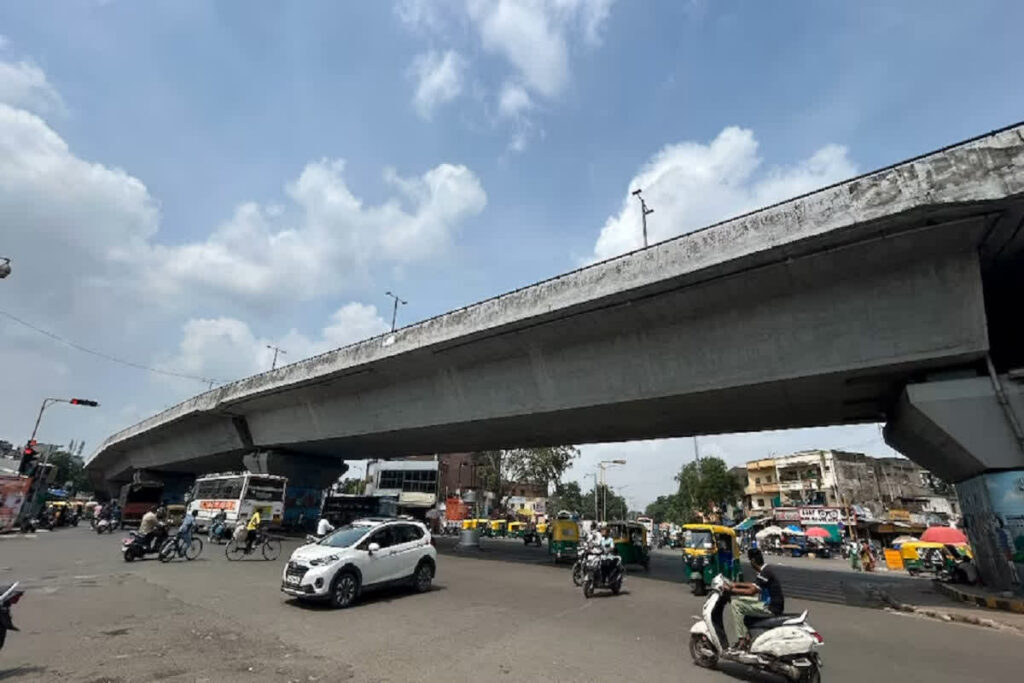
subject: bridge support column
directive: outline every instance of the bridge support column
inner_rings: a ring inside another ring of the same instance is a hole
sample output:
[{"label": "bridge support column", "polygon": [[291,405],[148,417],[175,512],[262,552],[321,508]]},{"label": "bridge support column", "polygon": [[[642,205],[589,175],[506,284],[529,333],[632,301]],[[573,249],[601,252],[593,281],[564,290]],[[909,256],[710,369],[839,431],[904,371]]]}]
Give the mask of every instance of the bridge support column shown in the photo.
[{"label": "bridge support column", "polygon": [[979,571],[987,587],[1024,593],[1024,420],[1024,385],[993,372],[988,376],[951,379],[908,385],[885,429],[886,441],[909,458],[956,485],[966,532],[975,551]]},{"label": "bridge support column", "polygon": [[248,471],[280,475],[288,478],[283,524],[288,527],[312,530],[318,520],[323,490],[327,488],[348,470],[349,466],[339,458],[322,457],[276,451],[261,451],[243,457],[243,463]]}]

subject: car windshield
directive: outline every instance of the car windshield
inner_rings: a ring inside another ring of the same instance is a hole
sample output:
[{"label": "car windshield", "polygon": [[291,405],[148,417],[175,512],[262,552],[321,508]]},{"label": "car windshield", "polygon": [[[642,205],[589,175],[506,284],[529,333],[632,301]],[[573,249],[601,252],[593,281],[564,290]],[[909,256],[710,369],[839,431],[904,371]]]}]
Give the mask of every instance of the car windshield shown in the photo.
[{"label": "car windshield", "polygon": [[319,545],[341,548],[346,548],[351,546],[361,539],[374,526],[370,525],[346,525],[339,528],[318,542]]}]

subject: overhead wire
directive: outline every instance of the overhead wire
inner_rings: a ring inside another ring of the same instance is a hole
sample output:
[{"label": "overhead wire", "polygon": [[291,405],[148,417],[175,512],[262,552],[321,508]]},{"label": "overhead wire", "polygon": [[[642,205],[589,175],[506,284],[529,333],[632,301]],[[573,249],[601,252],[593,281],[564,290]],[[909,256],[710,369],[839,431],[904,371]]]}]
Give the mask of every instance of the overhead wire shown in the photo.
[{"label": "overhead wire", "polygon": [[39,327],[6,311],[0,310],[0,314],[16,323],[73,349],[115,363],[136,369],[167,376],[198,381],[208,384],[224,384],[222,380],[152,367],[114,356],[82,345]]}]

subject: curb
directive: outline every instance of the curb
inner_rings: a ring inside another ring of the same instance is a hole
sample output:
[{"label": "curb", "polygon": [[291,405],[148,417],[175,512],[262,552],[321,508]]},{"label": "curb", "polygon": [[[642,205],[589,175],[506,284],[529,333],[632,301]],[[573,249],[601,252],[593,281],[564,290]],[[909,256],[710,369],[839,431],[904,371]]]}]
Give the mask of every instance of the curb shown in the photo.
[{"label": "curb", "polygon": [[1012,598],[1002,598],[977,595],[963,591],[944,583],[937,581],[932,585],[941,593],[952,599],[985,608],[1019,613],[1024,614],[1024,599]]},{"label": "curb", "polygon": [[926,608],[899,602],[883,591],[878,591],[877,595],[881,601],[887,605],[886,611],[914,614],[946,622],[962,623],[989,628],[1024,636],[1024,628],[987,618],[964,614],[946,612],[938,609]]}]

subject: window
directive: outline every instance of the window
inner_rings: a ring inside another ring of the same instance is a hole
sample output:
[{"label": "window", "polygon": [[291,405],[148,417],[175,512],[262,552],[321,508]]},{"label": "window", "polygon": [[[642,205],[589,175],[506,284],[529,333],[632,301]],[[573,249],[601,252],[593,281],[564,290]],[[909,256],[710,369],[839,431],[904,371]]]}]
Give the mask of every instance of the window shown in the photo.
[{"label": "window", "polygon": [[761,508],[765,507],[764,506],[764,499],[757,499],[756,502],[756,507]]},{"label": "window", "polygon": [[355,526],[347,525],[338,528],[319,542],[320,545],[341,548],[345,548],[349,547],[355,543],[367,533],[369,527],[361,525]]},{"label": "window", "polygon": [[423,537],[424,533],[421,528],[413,525],[405,524],[392,527],[395,537],[395,543],[407,543],[419,540]]},{"label": "window", "polygon": [[250,477],[249,484],[246,493],[246,499],[250,500],[266,502],[279,502],[284,500],[284,493],[285,485],[282,480],[257,477]]},{"label": "window", "polygon": [[755,484],[759,485],[761,482],[761,481],[760,477],[756,477],[755,480]]},{"label": "window", "polygon": [[386,470],[381,472],[379,479],[379,489],[402,489],[403,477],[403,471],[396,471]]},{"label": "window", "polygon": [[221,480],[200,480],[196,482],[193,494],[193,499],[213,499],[218,498],[219,485]]}]

